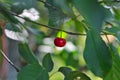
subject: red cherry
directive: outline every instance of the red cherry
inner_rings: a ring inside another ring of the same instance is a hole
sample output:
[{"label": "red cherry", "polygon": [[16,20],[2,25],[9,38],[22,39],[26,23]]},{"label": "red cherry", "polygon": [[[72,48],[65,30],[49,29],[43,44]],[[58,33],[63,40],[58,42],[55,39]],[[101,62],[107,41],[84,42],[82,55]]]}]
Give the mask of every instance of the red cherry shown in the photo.
[{"label": "red cherry", "polygon": [[61,47],[65,46],[66,42],[67,41],[63,38],[58,38],[58,37],[54,39],[54,43],[57,47]]}]

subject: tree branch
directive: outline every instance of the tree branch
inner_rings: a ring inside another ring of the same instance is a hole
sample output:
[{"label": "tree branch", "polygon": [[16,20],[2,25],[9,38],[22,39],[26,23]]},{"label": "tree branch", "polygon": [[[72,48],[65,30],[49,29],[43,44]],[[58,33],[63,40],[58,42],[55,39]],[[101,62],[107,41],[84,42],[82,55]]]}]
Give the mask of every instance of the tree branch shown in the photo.
[{"label": "tree branch", "polygon": [[14,69],[18,72],[20,71],[13,63],[5,54],[1,49],[0,51],[1,53],[4,57],[10,64],[11,65],[12,65]]},{"label": "tree branch", "polygon": [[14,13],[10,13],[13,15],[20,18],[24,19],[26,21],[30,22],[34,24],[41,25],[43,27],[44,27],[58,31],[60,31],[64,32],[68,34],[75,35],[80,35],[85,36],[86,34],[77,33],[64,30],[57,28],[52,27],[41,23],[36,22],[26,18],[20,16]]},{"label": "tree branch", "polygon": [[[73,32],[68,31],[61,29],[52,27],[38,22],[30,20],[30,19],[19,16],[19,15],[12,12],[10,12],[11,14],[22,19],[23,19],[28,22],[39,25],[43,27],[45,27],[53,30],[60,31],[64,32],[71,35],[77,35],[86,36],[86,34]],[[105,35],[104,33],[99,34],[101,35]],[[107,35],[111,35],[112,34],[107,34]]]}]

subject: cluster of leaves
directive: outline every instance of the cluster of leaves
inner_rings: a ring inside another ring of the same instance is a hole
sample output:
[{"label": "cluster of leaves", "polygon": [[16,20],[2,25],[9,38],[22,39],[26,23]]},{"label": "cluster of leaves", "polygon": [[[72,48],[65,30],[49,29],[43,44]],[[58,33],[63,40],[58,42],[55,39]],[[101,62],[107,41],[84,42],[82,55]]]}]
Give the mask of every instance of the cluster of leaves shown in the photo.
[{"label": "cluster of leaves", "polygon": [[[29,47],[26,43],[22,44],[23,43],[19,44],[19,51],[21,56],[27,61],[28,65],[22,68],[22,71],[21,69],[18,75],[18,80],[27,80],[25,79],[34,80],[49,80],[49,72],[51,72],[54,66],[54,64],[52,60],[51,55],[49,53],[45,55],[42,61],[42,65],[39,64],[39,62],[32,52]],[[86,80],[90,80],[90,78],[85,75],[86,74],[79,72],[81,71],[71,71],[73,70],[67,67],[62,67],[60,68],[59,68],[58,72],[60,72],[64,74],[65,78],[65,80],[69,80],[78,79],[76,78],[80,77],[80,79]]]},{"label": "cluster of leaves", "polygon": [[[115,36],[119,43],[120,37],[119,38],[120,32],[120,24],[119,19],[120,19],[119,15],[120,15],[119,7],[120,7],[118,3],[114,1],[108,0],[101,0],[101,3],[97,0],[48,0],[44,1],[38,0],[2,0],[0,3],[0,16],[3,20],[8,21],[9,25],[10,26],[6,25],[6,29],[11,30],[15,32],[20,32],[21,30],[20,29],[22,28],[18,28],[17,25],[21,26],[21,23],[27,30],[28,28],[28,23],[22,23],[18,21],[15,17],[15,16],[20,17],[17,15],[21,14],[24,9],[36,8],[39,12],[38,3],[41,2],[45,4],[44,7],[48,9],[49,19],[48,26],[52,27],[53,30],[55,26],[60,28],[66,21],[71,19],[72,20],[76,23],[78,30],[82,30],[84,25],[84,30],[83,32],[86,32],[86,36],[87,36],[85,45],[84,54],[84,58],[88,67],[95,75],[100,77],[104,79],[105,80],[119,80],[120,68],[119,70],[120,62],[119,64],[120,59],[116,49],[113,49],[113,44],[112,47],[108,44],[108,45],[103,41],[100,34],[102,32],[111,34]],[[49,76],[48,72],[50,72],[53,68],[53,62],[49,53],[43,59],[42,65],[40,65],[38,61],[33,55],[32,51],[31,51],[26,43],[24,44],[21,43],[19,46],[19,51],[21,55],[28,63],[28,65],[21,70],[18,75],[18,80],[49,80]],[[62,72],[64,74],[65,78],[64,80],[73,80],[80,77],[80,80],[90,80],[90,78],[85,75],[85,74],[79,71],[73,71],[69,68],[65,67],[61,67],[58,71]],[[32,27],[28,30],[32,29],[31,31],[35,32],[36,27]],[[26,18],[22,18],[29,22],[34,22]],[[0,30],[0,35],[2,34],[1,28]],[[110,10],[113,10],[111,11],[115,13],[113,15]],[[108,24],[111,28],[106,27]],[[105,8],[105,6],[109,7],[110,8]],[[75,17],[78,16],[79,14],[79,17]]]}]

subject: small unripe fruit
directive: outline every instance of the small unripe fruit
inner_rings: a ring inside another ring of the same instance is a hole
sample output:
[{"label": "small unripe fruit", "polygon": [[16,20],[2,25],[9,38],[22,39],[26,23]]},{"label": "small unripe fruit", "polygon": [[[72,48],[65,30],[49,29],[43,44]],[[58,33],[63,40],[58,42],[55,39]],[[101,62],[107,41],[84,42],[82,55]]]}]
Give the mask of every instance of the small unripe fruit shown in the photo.
[{"label": "small unripe fruit", "polygon": [[55,46],[60,47],[64,47],[66,43],[66,40],[64,38],[60,38],[58,37],[54,39],[54,42]]}]

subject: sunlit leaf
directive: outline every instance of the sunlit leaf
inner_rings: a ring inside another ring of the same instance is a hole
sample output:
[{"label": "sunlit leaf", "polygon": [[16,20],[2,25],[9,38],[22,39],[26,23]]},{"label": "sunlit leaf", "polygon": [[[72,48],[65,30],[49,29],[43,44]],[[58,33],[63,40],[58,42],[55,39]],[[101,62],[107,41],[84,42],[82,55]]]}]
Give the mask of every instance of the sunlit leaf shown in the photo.
[{"label": "sunlit leaf", "polygon": [[49,77],[47,71],[39,65],[33,64],[31,64],[25,67],[18,73],[18,78],[17,76],[18,80],[49,80]]},{"label": "sunlit leaf", "polygon": [[81,33],[82,33],[86,30],[84,29],[85,27],[84,23],[79,21],[75,20],[75,24],[76,30],[77,31]]},{"label": "sunlit leaf", "polygon": [[27,43],[20,43],[19,46],[19,51],[20,55],[24,58],[22,59],[26,59],[24,60],[26,61],[30,64],[39,64],[38,60],[37,59],[34,55],[30,48],[29,47]]},{"label": "sunlit leaf", "polygon": [[46,70],[49,72],[53,69],[54,64],[52,60],[51,55],[49,53],[45,55],[42,61],[42,63]]},{"label": "sunlit leaf", "polygon": [[120,21],[120,8],[113,8],[113,10],[115,14],[115,18]]},{"label": "sunlit leaf", "polygon": [[86,47],[85,45],[84,53],[84,57],[88,67],[94,74],[101,77],[105,77],[108,73],[110,70],[112,66],[112,57],[110,52],[108,48],[105,43],[105,41],[104,43],[102,39],[99,34],[99,33],[94,30],[91,30],[87,32]]},{"label": "sunlit leaf", "polygon": [[86,74],[82,73],[79,71],[75,71],[71,72],[66,76],[64,80],[91,80]]}]

